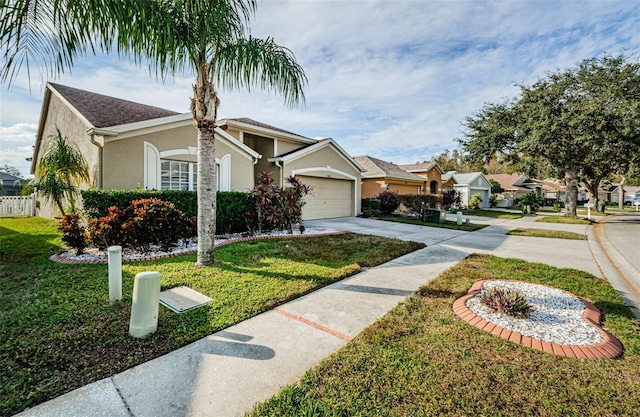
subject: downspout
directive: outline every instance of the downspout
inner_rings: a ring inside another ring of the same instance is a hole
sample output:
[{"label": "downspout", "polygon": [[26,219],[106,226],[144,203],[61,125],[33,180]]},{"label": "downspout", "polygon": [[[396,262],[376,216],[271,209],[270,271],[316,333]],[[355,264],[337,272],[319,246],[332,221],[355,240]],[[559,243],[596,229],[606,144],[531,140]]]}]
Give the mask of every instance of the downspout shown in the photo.
[{"label": "downspout", "polygon": [[282,161],[280,160],[276,160],[275,162],[274,160],[275,165],[279,168],[279,183],[281,187],[284,187],[283,168],[281,164]]},{"label": "downspout", "polygon": [[92,144],[98,147],[98,176],[96,185],[98,189],[103,189],[103,147],[104,147],[103,143],[98,142],[95,138],[95,133],[90,133],[90,140]]},{"label": "downspout", "polygon": [[[97,128],[92,128],[88,129],[86,133],[90,136],[90,140],[92,144],[98,147],[98,176],[96,185],[98,189],[103,189],[104,165],[104,146],[105,136],[118,136],[118,133],[110,130]],[[101,136],[102,140],[96,139],[96,136]]]}]

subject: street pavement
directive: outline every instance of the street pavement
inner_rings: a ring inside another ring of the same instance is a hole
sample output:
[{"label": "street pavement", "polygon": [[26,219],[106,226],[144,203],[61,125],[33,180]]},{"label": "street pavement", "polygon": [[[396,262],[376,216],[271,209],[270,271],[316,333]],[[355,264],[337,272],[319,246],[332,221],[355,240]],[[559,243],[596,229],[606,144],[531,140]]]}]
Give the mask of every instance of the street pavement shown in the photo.
[{"label": "street pavement", "polygon": [[[446,229],[387,222],[358,218],[346,218],[305,222],[308,227],[316,226],[423,242],[427,247],[323,288],[165,355],[123,372],[68,393],[18,414],[23,417],[40,416],[107,416],[111,417],[240,416],[251,410],[257,402],[266,400],[286,385],[296,382],[307,370],[337,350],[404,299],[441,273],[472,253],[487,253],[583,270],[599,277],[610,278],[606,273],[624,261],[626,251],[602,250],[589,226],[534,223],[535,216],[512,220],[473,217],[471,222],[489,224],[486,228],[471,233]],[[506,232],[519,227],[538,227],[588,233],[590,240],[584,241],[508,236]],[[625,290],[625,302],[634,303],[631,291]],[[632,245],[631,252],[626,252],[632,261],[637,254]],[[620,245],[618,238],[613,237],[615,244]]]}]

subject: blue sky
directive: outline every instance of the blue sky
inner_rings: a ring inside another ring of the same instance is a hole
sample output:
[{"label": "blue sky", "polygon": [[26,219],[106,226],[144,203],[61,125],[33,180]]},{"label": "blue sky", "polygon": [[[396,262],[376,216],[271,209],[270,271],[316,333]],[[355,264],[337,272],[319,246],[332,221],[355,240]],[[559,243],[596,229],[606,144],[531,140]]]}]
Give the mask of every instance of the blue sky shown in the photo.
[{"label": "blue sky", "polygon": [[[310,137],[332,137],[353,156],[368,155],[396,163],[413,163],[457,146],[456,138],[462,137],[461,122],[488,103],[518,94],[516,83],[530,84],[547,72],[574,66],[583,59],[600,56],[606,53],[640,57],[640,5],[636,1],[300,1],[265,0],[259,4],[250,32],[257,37],[273,36],[276,42],[291,49],[308,76],[307,103],[305,108],[289,109],[278,96],[258,91],[222,91],[220,117],[248,117]],[[89,56],[78,60],[71,72],[49,79],[31,75],[31,93],[25,72],[8,91],[6,85],[0,85],[0,166],[7,164],[17,167],[26,175],[39,117],[44,84],[47,80],[99,93],[182,112],[188,111],[193,74],[180,74],[162,84],[144,67],[136,67],[114,56]]]}]

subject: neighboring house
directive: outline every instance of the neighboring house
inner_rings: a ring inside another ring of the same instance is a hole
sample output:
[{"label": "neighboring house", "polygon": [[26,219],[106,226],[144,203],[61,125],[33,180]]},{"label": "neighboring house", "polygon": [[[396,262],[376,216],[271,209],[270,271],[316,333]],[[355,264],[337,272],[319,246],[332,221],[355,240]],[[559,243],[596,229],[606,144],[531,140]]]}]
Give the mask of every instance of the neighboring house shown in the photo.
[{"label": "neighboring house", "polygon": [[371,198],[375,197],[382,191],[388,190],[396,192],[401,195],[407,195],[426,194],[426,186],[427,182],[425,178],[415,174],[405,171],[399,166],[390,162],[367,156],[358,156],[354,158],[358,164],[364,168],[364,172],[362,173],[361,190],[362,198]]},{"label": "neighboring house", "polygon": [[539,197],[545,197],[545,185],[543,182],[530,178],[524,174],[512,173],[514,174],[496,174],[484,175],[487,179],[496,181],[505,190],[501,193],[501,198],[513,202],[521,198],[525,195],[534,192]]},{"label": "neighboring house", "polygon": [[21,191],[22,187],[28,180],[19,177],[0,171],[0,196],[19,196]]},{"label": "neighboring house", "polygon": [[[89,165],[91,181],[81,188],[94,187],[104,189],[172,189],[195,190],[197,181],[197,131],[193,125],[191,113],[179,113],[48,82],[45,93],[30,172],[35,172],[40,155],[42,142],[58,128],[64,137],[77,144]],[[250,191],[260,171],[272,172],[278,185],[289,175],[300,176],[303,182],[315,187],[308,197],[302,216],[306,219],[352,216],[359,212],[359,187],[361,167],[340,147],[331,139],[315,140],[248,119],[223,119],[216,130],[217,189],[221,191]],[[55,215],[53,207],[45,207],[41,201],[40,216],[49,217]]]},{"label": "neighboring house", "polygon": [[448,192],[454,190],[454,187],[456,183],[454,177],[454,175],[458,173],[455,171],[446,171],[448,172],[443,173],[441,177],[441,184],[442,192]]},{"label": "neighboring house", "polygon": [[426,178],[426,194],[441,194],[445,191],[442,186],[442,179],[443,171],[437,162],[426,162],[424,163],[405,165],[399,165],[400,168],[406,171],[420,176]]},{"label": "neighboring house", "polygon": [[461,174],[457,173],[453,175],[455,182],[454,189],[460,193],[461,197],[461,201],[464,206],[469,206],[469,200],[474,194],[479,194],[482,199],[480,204],[480,208],[489,208],[490,206],[489,200],[491,193],[491,184],[482,172],[475,172],[473,173],[467,173]]}]

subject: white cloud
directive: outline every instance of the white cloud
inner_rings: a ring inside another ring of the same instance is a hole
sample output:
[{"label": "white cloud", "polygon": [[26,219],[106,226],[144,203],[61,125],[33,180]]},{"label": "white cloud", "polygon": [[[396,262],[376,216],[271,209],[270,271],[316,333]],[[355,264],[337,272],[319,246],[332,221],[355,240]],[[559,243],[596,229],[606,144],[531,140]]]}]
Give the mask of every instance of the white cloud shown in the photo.
[{"label": "white cloud", "polygon": [[[517,83],[532,83],[546,72],[573,66],[583,59],[597,56],[604,52],[631,55],[640,53],[640,9],[634,1],[533,2],[419,1],[275,1],[260,2],[252,27],[252,35],[260,37],[272,36],[277,42],[290,48],[304,68],[309,79],[306,109],[287,109],[280,97],[262,92],[221,91],[220,117],[249,117],[311,137],[333,137],[352,155],[367,154],[399,163],[428,159],[432,154],[457,147],[455,139],[460,136],[460,123],[482,107],[485,102],[495,102],[518,93]],[[181,74],[163,84],[142,69],[112,57],[99,56],[79,59],[71,74],[64,75],[55,82],[108,95],[179,111],[188,111],[193,79],[192,74]],[[28,97],[25,80],[21,80],[12,91],[2,95],[1,126],[13,126],[19,123],[38,124],[42,90]]]}]

